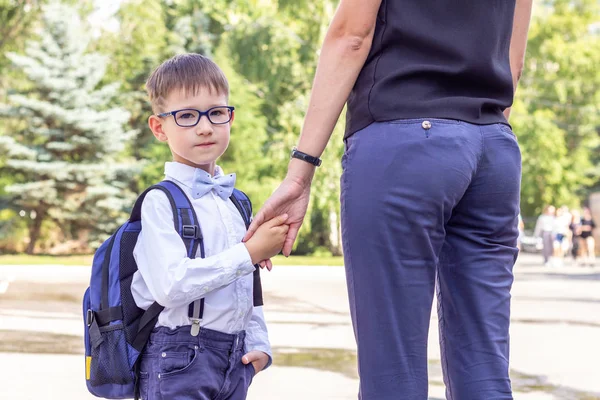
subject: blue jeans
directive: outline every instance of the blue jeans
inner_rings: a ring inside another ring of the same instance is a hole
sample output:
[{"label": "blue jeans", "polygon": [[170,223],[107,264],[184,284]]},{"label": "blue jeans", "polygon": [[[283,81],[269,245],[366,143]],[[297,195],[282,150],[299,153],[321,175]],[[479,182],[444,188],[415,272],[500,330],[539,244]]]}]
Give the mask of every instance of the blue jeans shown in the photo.
[{"label": "blue jeans", "polygon": [[173,330],[163,327],[156,328],[152,333],[142,357],[140,368],[140,395],[143,400],[246,400],[247,391],[255,372],[251,363],[246,365],[240,361],[245,352],[244,345],[245,331],[234,335],[201,328],[199,335],[195,337],[190,335],[190,325]]},{"label": "blue jeans", "polygon": [[512,269],[518,253],[517,247],[521,164],[519,145],[509,127],[501,124],[479,126],[454,120],[415,119],[374,123],[347,139],[341,183],[342,233],[352,321],[357,342],[360,383],[359,399],[368,400],[426,400],[428,390],[427,361],[427,338],[434,290],[437,290],[441,354],[447,398],[453,400],[477,400],[512,399],[509,371],[509,342],[510,292],[513,280]]}]

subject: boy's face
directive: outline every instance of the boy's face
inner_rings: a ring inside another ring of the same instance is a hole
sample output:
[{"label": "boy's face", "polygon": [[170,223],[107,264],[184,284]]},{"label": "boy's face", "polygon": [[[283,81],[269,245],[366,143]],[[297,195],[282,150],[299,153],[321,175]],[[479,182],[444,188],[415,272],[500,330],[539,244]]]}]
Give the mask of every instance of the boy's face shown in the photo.
[{"label": "boy's face", "polygon": [[[182,127],[177,124],[173,115],[162,117],[152,115],[149,119],[149,125],[155,137],[162,142],[167,142],[173,155],[173,160],[196,168],[200,168],[213,175],[216,161],[227,149],[230,137],[230,128],[233,122],[233,114],[230,122],[223,124],[212,124],[204,114],[196,126],[190,127]],[[164,107],[164,112],[169,112],[184,109],[196,109],[204,112],[213,107],[227,105],[227,96],[223,94],[216,94],[205,88],[201,88],[196,94],[190,95],[178,90],[172,91],[166,99]]]}]

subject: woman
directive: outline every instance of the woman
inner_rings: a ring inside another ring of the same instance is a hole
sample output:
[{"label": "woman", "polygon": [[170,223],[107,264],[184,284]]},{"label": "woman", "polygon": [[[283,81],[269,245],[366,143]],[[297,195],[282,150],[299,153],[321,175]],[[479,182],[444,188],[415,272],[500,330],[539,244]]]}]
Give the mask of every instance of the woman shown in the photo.
[{"label": "woman", "polygon": [[593,234],[593,232],[596,227],[595,222],[593,221],[590,209],[586,207],[584,209],[583,216],[581,222],[581,241],[582,249],[583,265],[587,264],[594,267],[595,261],[595,240]]},{"label": "woman", "polygon": [[531,0],[457,1],[451,0],[341,0],[323,43],[310,100],[297,149],[293,150],[286,178],[256,216],[246,238],[250,237],[259,225],[276,215],[287,213],[290,227],[283,253],[289,255],[307,209],[312,178],[344,104],[348,104],[341,188],[342,235],[351,314],[357,343],[360,381],[359,396],[362,400],[421,400],[427,398],[427,340],[433,295],[437,285],[443,367],[447,399],[512,399],[508,362],[509,354],[510,293],[517,250],[521,158],[518,144],[507,120],[515,89],[522,70],[531,10]]}]

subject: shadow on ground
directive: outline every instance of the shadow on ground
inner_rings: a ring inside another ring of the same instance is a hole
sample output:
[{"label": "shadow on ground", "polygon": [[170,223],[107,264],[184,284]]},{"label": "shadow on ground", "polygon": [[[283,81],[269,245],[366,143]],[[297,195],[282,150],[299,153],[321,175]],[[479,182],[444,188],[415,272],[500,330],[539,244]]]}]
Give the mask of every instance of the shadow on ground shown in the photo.
[{"label": "shadow on ground", "polygon": [[[358,379],[356,368],[356,352],[340,349],[317,349],[273,348],[274,363],[280,366],[288,366],[312,368],[341,373],[349,377]],[[591,393],[552,384],[547,381],[546,377],[526,374],[511,369],[511,378],[514,391],[523,393],[540,392],[552,395],[558,399],[600,400],[600,393]],[[430,385],[443,386],[442,369],[439,361],[430,361],[428,367]]]},{"label": "shadow on ground", "polygon": [[[309,368],[340,373],[353,379],[358,379],[356,367],[356,353],[350,350],[340,349],[273,347],[274,364],[280,366]],[[24,331],[0,330],[0,352],[46,354],[62,354],[83,355],[83,340],[80,336]],[[534,392],[542,392],[553,396],[558,399],[600,400],[600,393],[591,393],[549,383],[545,376],[531,375],[511,370],[511,378],[514,391],[523,393]],[[428,367],[430,385],[443,386],[442,371],[440,361],[430,359]],[[431,398],[429,400],[443,400]]]}]

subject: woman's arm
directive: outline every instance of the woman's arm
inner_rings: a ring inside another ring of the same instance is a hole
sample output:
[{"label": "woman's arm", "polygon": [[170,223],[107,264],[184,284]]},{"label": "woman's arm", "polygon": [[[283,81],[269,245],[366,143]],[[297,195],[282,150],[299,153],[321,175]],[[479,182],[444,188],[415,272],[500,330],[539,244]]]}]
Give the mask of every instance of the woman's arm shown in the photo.
[{"label": "woman's arm", "polygon": [[[371,48],[377,15],[381,4],[381,0],[342,0],[332,20],[323,43],[317,67],[310,99],[298,145],[298,150],[318,158],[322,154],[329,140],[341,112],[364,64]],[[304,180],[311,180],[315,168],[309,164],[299,160],[291,160],[289,168],[288,176]]]},{"label": "woman's arm", "polygon": [[[522,74],[526,50],[527,38],[531,16],[533,0],[516,0],[515,11],[513,19],[513,26],[510,47],[510,66],[513,82],[513,87],[515,91]],[[509,118],[511,108],[507,108],[504,112],[505,118]]]},{"label": "woman's arm", "polygon": [[[321,51],[309,103],[298,145],[298,150],[316,157],[320,156],[328,143],[335,125],[368,55],[370,50],[381,0],[341,0],[327,33]],[[265,203],[259,213],[255,217],[244,239],[248,240],[260,225],[275,215],[288,214],[289,229],[283,249],[283,254],[289,256],[307,210],[310,194],[310,186],[316,168],[312,165],[297,159],[292,159],[289,164],[286,178],[279,187]]]}]

